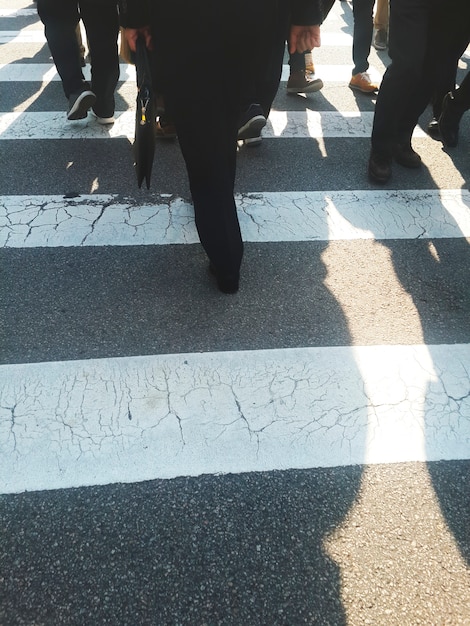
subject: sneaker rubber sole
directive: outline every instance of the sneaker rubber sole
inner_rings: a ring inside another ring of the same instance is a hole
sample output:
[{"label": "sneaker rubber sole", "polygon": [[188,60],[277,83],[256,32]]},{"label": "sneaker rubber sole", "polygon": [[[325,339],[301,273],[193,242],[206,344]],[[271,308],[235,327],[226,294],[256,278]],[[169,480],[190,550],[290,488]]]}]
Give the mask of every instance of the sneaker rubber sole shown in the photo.
[{"label": "sneaker rubber sole", "polygon": [[256,137],[247,138],[243,140],[244,145],[251,148],[260,146],[262,142],[262,136],[260,135]]},{"label": "sneaker rubber sole", "polygon": [[262,129],[266,126],[266,118],[262,115],[256,115],[245,123],[238,131],[238,140],[244,140],[259,137]]},{"label": "sneaker rubber sole", "polygon": [[92,107],[96,100],[96,95],[91,91],[85,90],[77,97],[67,114],[67,120],[77,120],[86,118],[89,109]]},{"label": "sneaker rubber sole", "polygon": [[322,89],[324,85],[322,79],[314,79],[310,81],[306,85],[297,87],[293,86],[291,87],[287,86],[287,94],[291,94],[314,93]]},{"label": "sneaker rubber sole", "polygon": [[103,117],[99,116],[92,108],[92,114],[98,123],[102,125],[109,125],[114,123],[115,119],[114,115],[107,117]]},{"label": "sneaker rubber sole", "polygon": [[367,94],[374,94],[378,91],[378,87],[373,85],[369,88],[364,88],[354,84],[349,83],[349,87],[354,90]]}]

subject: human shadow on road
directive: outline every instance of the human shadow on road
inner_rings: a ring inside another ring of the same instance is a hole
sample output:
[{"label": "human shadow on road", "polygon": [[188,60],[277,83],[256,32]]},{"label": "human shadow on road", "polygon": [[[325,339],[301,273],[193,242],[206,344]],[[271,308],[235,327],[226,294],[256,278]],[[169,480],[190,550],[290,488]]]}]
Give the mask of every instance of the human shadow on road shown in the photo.
[{"label": "human shadow on road", "polygon": [[[468,392],[470,363],[468,347],[470,336],[468,321],[470,317],[470,290],[468,280],[470,269],[470,248],[468,239],[460,228],[457,206],[461,216],[470,210],[467,191],[442,190],[439,196],[433,195],[434,201],[422,196],[419,191],[414,199],[410,196],[407,210],[413,218],[405,220],[397,208],[395,218],[400,224],[420,220],[422,229],[421,238],[382,238],[384,233],[374,234],[378,240],[374,245],[377,250],[387,250],[396,279],[403,292],[395,295],[388,287],[382,295],[382,303],[393,311],[394,303],[408,300],[412,307],[401,305],[400,324],[389,321],[385,341],[395,344],[416,344],[423,347],[421,351],[427,364],[416,368],[416,376],[410,382],[419,393],[419,407],[415,417],[422,422],[423,447],[429,475],[441,513],[463,559],[468,563],[470,551],[470,502],[468,484],[468,461],[457,459],[467,459],[470,442],[470,404]],[[372,220],[358,207],[342,216],[355,226],[374,233]],[[394,176],[394,196],[398,198],[407,192],[402,188],[402,179]],[[433,182],[434,169],[416,174],[421,179],[430,177]],[[440,202],[440,210],[430,209],[430,202]],[[442,236],[428,236],[425,231],[438,232],[442,228]],[[389,200],[384,205],[384,215],[379,221],[385,220]],[[439,215],[440,226],[433,226],[432,221]],[[378,195],[376,211],[380,216],[381,209]],[[427,179],[423,189],[432,188]],[[369,306],[378,306],[370,299]]]},{"label": "human shadow on road", "polygon": [[137,484],[4,496],[0,496],[0,518],[2,527],[1,596],[0,620],[5,624],[29,621],[77,626],[81,624],[213,624],[290,625],[303,623],[340,626],[347,623],[340,599],[340,581],[336,565],[324,551],[323,540],[342,520],[356,496],[362,470],[357,467],[178,479]]}]

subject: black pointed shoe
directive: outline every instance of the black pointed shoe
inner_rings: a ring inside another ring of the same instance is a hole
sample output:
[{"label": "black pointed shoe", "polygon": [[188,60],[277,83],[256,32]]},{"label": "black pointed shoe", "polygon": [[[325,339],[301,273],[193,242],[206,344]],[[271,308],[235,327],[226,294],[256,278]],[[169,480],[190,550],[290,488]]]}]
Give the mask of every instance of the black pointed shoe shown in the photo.
[{"label": "black pointed shoe", "polygon": [[430,122],[429,121],[426,131],[427,129],[427,134],[434,139],[440,139],[439,122],[437,118],[433,117]]},{"label": "black pointed shoe", "polygon": [[460,107],[456,104],[455,99],[451,91],[443,98],[442,113],[439,119],[439,130],[444,144],[449,147],[455,147],[458,145],[459,127],[461,118],[465,110]]},{"label": "black pointed shoe", "polygon": [[368,166],[368,172],[369,178],[373,181],[381,184],[385,183],[390,179],[392,172],[392,160],[389,154],[372,149],[370,155]]},{"label": "black pointed shoe", "polygon": [[393,155],[396,162],[403,166],[407,168],[414,169],[421,167],[422,161],[420,156],[417,152],[413,150],[410,143],[398,143],[394,148]]},{"label": "black pointed shoe", "polygon": [[211,262],[209,265],[209,272],[215,276],[218,288],[222,292],[226,294],[234,294],[238,292],[239,288],[239,274],[223,274],[218,271]]}]

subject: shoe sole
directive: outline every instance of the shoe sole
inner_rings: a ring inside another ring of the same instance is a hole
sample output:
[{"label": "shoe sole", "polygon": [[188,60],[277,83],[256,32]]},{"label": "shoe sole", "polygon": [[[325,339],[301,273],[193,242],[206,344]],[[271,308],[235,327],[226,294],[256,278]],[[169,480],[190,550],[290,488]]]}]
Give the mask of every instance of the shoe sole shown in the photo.
[{"label": "shoe sole", "polygon": [[252,148],[252,147],[256,147],[260,146],[262,142],[262,137],[260,136],[256,136],[258,137],[247,138],[243,140],[245,146]]},{"label": "shoe sole", "polygon": [[368,94],[372,94],[377,92],[378,91],[378,87],[376,87],[372,89],[365,89],[358,86],[353,85],[349,84],[349,87],[354,90],[359,91],[362,93]]},{"label": "shoe sole", "polygon": [[406,160],[401,160],[400,157],[394,156],[395,161],[400,165],[408,169],[419,169],[422,165],[422,161],[420,160],[415,161],[411,162]]},{"label": "shoe sole", "polygon": [[114,117],[102,118],[98,116],[94,116],[96,117],[96,121],[101,125],[110,125],[115,123],[115,119]]},{"label": "shoe sole", "polygon": [[115,120],[114,116],[104,117],[99,116],[94,112],[96,111],[92,110],[92,114],[98,123],[102,125],[107,125],[114,124]]},{"label": "shoe sole", "polygon": [[92,107],[96,100],[96,96],[93,92],[89,91],[84,91],[77,99],[74,104],[71,108],[67,115],[67,120],[76,120],[83,119],[87,116],[88,110]]},{"label": "shoe sole", "polygon": [[252,118],[244,125],[238,130],[238,140],[245,140],[251,138],[255,138],[259,136],[262,130],[266,125],[266,119],[263,115],[259,115]]},{"label": "shoe sole", "polygon": [[306,87],[298,89],[291,87],[287,87],[287,94],[291,94],[314,93],[322,89],[324,85],[321,79],[316,79],[311,83],[314,83],[306,86]]},{"label": "shoe sole", "polygon": [[391,177],[391,173],[385,177],[380,177],[371,172],[370,168],[369,167],[368,172],[369,179],[373,182],[381,184],[385,184],[389,181]]}]

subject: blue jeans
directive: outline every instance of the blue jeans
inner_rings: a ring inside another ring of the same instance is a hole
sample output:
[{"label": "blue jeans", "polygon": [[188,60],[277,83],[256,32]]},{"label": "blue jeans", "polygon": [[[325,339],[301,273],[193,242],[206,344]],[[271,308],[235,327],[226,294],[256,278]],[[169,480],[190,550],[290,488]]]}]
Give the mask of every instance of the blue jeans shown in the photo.
[{"label": "blue jeans", "polygon": [[354,64],[353,75],[367,71],[369,67],[368,57],[369,57],[372,40],[373,30],[373,9],[375,0],[353,0],[352,4],[354,20],[353,41],[352,55]]}]

